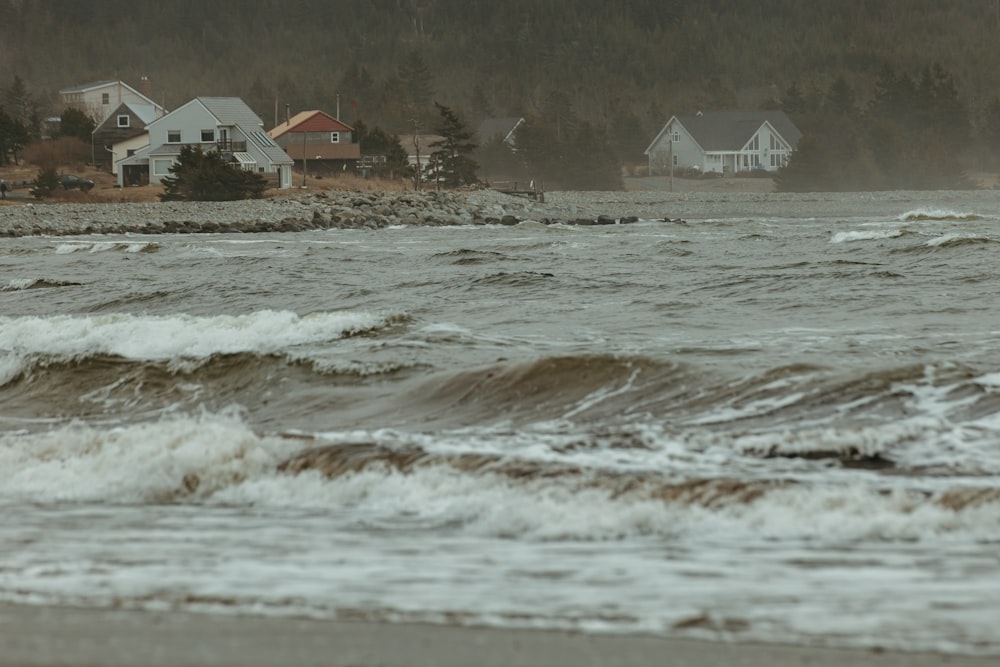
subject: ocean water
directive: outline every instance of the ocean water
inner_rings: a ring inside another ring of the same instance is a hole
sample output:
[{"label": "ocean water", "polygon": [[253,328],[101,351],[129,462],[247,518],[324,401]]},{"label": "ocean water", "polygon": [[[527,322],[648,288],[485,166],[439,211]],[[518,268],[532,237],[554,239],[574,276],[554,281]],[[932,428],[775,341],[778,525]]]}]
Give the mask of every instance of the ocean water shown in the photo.
[{"label": "ocean water", "polygon": [[656,193],[549,194],[582,213],[641,214],[635,224],[589,227],[538,224],[282,234],[35,237],[3,239],[0,257],[0,600],[17,603],[510,626],[1000,655],[1000,195],[989,192],[822,195],[692,195]]}]

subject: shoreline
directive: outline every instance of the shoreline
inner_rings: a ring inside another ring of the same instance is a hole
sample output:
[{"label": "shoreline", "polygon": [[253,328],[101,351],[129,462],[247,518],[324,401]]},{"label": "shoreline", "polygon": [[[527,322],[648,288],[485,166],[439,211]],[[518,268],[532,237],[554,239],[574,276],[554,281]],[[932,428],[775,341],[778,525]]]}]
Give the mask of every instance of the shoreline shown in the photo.
[{"label": "shoreline", "polygon": [[[802,195],[759,192],[661,192],[656,190],[620,192],[550,192],[541,201],[488,189],[465,191],[326,191],[293,193],[286,197],[222,202],[77,203],[0,206],[0,237],[110,235],[207,234],[297,232],[335,229],[368,230],[415,226],[516,225],[523,222],[569,226],[620,225],[641,221],[686,224],[687,219],[768,216],[776,203],[802,199]],[[893,212],[896,216],[922,206],[947,207],[958,201],[995,201],[993,192],[982,190],[918,193],[899,191],[878,194],[824,193],[809,195],[807,201],[857,200],[896,206]]]},{"label": "shoreline", "polygon": [[781,667],[785,666],[836,667],[847,665],[878,667],[983,667],[995,665],[998,657],[750,643],[733,643],[639,635],[584,634],[564,631],[356,621],[328,621],[302,618],[214,615],[180,612],[128,611],[0,603],[0,667],[98,666],[245,667],[280,665],[346,667],[561,667],[580,665],[602,666],[721,665],[744,667]]}]

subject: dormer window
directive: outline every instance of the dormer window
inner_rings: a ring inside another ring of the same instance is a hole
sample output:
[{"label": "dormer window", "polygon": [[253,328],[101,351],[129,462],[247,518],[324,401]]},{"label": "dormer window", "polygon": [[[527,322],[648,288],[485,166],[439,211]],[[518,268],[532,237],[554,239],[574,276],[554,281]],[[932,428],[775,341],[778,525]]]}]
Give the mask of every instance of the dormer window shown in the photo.
[{"label": "dormer window", "polygon": [[130,127],[130,117],[127,115],[117,115],[117,127],[122,128],[126,128]]},{"label": "dormer window", "polygon": [[330,143],[339,143],[340,141],[340,133],[338,132],[331,132],[330,135]]}]

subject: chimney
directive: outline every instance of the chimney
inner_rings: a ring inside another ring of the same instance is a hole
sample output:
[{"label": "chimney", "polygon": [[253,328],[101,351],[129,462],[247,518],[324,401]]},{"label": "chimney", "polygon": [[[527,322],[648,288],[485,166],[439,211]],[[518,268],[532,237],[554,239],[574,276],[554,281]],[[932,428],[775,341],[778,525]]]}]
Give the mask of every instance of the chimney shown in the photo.
[{"label": "chimney", "polygon": [[142,76],[140,80],[140,92],[148,98],[152,99],[152,85],[150,79],[146,76]]}]

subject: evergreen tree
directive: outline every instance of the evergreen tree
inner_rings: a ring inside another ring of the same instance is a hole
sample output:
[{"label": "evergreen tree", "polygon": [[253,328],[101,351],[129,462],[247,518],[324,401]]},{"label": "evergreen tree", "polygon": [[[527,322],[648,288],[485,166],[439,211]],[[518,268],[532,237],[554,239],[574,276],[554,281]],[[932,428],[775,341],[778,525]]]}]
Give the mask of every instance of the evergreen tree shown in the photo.
[{"label": "evergreen tree", "polygon": [[430,107],[434,86],[434,79],[420,51],[414,50],[409,52],[405,61],[399,65],[397,74],[399,90],[402,95],[402,101],[409,124],[419,127],[429,125],[433,118]]},{"label": "evergreen tree", "polygon": [[610,144],[603,129],[593,127],[589,122],[582,122],[566,148],[566,159],[560,174],[555,178],[549,178],[546,182],[559,184],[566,189],[581,190],[619,190],[623,189],[620,161]]},{"label": "evergreen tree", "polygon": [[477,145],[472,141],[472,133],[461,118],[449,108],[435,102],[441,119],[435,131],[443,138],[430,144],[430,148],[435,149],[432,154],[433,167],[439,183],[447,187],[456,187],[478,183],[476,172],[479,166],[471,156]]},{"label": "evergreen tree", "polygon": [[30,133],[21,121],[10,116],[4,109],[0,107],[0,165],[7,164],[12,161],[15,165],[19,163],[19,152],[30,142]]},{"label": "evergreen tree", "polygon": [[51,195],[59,186],[59,180],[57,170],[53,164],[39,168],[34,185],[30,192],[34,198],[41,199]]},{"label": "evergreen tree", "polygon": [[5,106],[9,114],[15,119],[28,126],[35,114],[37,105],[33,97],[29,92],[25,83],[21,77],[15,74],[13,78],[12,82],[5,92]]},{"label": "evergreen tree", "polygon": [[361,66],[354,59],[342,75],[337,87],[337,91],[340,95],[343,102],[352,108],[353,117],[352,121],[357,122],[360,114],[374,111],[376,106],[375,79],[365,66]]},{"label": "evergreen tree", "polygon": [[394,178],[408,178],[412,176],[412,169],[409,164],[408,155],[400,143],[398,136],[389,134],[379,127],[368,128],[364,121],[358,120],[354,128],[357,135],[362,156],[374,158],[371,175],[381,177]]},{"label": "evergreen tree", "polygon": [[92,134],[95,127],[94,121],[84,112],[74,107],[68,107],[63,111],[59,128],[58,136],[67,136],[77,138],[87,144],[91,144]]},{"label": "evergreen tree", "polygon": [[781,108],[788,116],[797,116],[805,113],[809,110],[805,96],[798,82],[792,82],[786,90],[781,102]]},{"label": "evergreen tree", "polygon": [[855,93],[843,75],[836,78],[831,85],[826,95],[824,108],[828,113],[845,118],[855,118],[858,112]]},{"label": "evergreen tree", "polygon": [[170,168],[171,176],[163,178],[165,192],[159,196],[162,201],[226,201],[261,198],[267,186],[267,180],[255,172],[243,170],[226,163],[221,154],[215,151],[203,152],[201,146],[186,145],[181,147],[178,162]]}]

